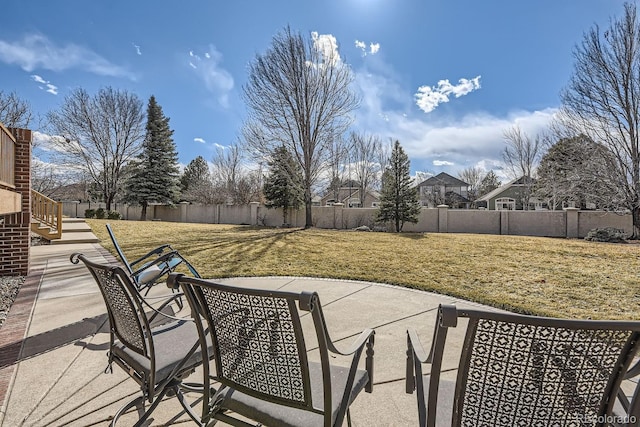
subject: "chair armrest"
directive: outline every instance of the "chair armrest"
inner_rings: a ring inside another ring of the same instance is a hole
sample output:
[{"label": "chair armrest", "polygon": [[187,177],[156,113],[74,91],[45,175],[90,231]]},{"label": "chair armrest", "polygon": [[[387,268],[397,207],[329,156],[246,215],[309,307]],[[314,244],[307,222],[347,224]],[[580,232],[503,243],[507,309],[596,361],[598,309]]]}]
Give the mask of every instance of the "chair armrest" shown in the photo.
[{"label": "chair armrest", "polygon": [[427,363],[430,359],[431,350],[428,354],[424,348],[419,338],[416,330],[412,328],[407,329],[407,345],[408,343],[407,351],[412,352],[414,357],[421,363]]},{"label": "chair armrest", "polygon": [[[177,251],[170,251],[172,252],[167,252],[159,256],[150,262],[147,263],[135,270],[132,275],[136,276],[145,270],[154,265],[158,265],[174,258],[179,258],[181,263],[183,259]],[[162,273],[158,274],[158,278],[166,272],[162,269]]]},{"label": "chair armrest", "polygon": [[172,250],[170,245],[168,244],[164,244],[152,250],[146,254],[130,263],[132,267],[139,263],[143,262],[152,256],[158,256],[163,254],[164,250],[168,248],[168,249]]},{"label": "chair armrest", "polygon": [[371,336],[372,338],[375,333],[373,329],[367,328],[361,332],[361,333],[356,339],[346,350],[342,351],[338,350],[330,339],[327,340],[327,347],[330,352],[343,356],[348,356],[354,354],[358,350],[364,346]]}]

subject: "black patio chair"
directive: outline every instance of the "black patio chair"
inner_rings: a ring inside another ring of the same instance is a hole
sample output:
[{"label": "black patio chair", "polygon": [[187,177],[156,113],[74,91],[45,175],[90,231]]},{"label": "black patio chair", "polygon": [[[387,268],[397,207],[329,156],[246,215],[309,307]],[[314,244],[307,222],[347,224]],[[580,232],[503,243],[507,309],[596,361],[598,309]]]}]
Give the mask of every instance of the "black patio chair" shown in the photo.
[{"label": "black patio chair", "polygon": [[[450,305],[440,305],[430,353],[425,352],[414,329],[407,331],[407,360],[406,393],[417,391],[418,410],[420,426],[448,425],[457,426],[594,426],[617,425],[636,425],[639,415],[636,402],[629,403],[625,414],[614,414],[613,409],[619,389],[637,350],[640,336],[640,321],[622,321],[565,320],[477,310],[458,309]],[[450,381],[440,381],[444,346],[449,328],[457,327],[460,318],[468,319],[455,385]],[[451,419],[436,419],[436,410],[442,402],[450,402]],[[422,363],[431,364],[429,380],[423,381]]]},{"label": "black patio chair", "polygon": [[[237,426],[252,425],[234,416],[230,412],[252,420],[260,425],[277,426],[341,426],[345,417],[350,426],[349,406],[361,391],[372,392],[374,330],[365,329],[346,352],[339,352],[329,337],[318,294],[306,292],[299,293],[239,288],[173,273],[166,284],[181,287],[192,310],[192,316],[196,321],[204,352],[208,335],[215,349],[214,364],[204,363],[204,376],[203,422],[207,425],[218,420]],[[318,345],[319,362],[309,360],[300,316],[305,313],[311,314]],[[350,357],[349,368],[330,363],[329,352]],[[221,383],[218,391],[210,391],[211,376]],[[362,354],[366,347],[365,369],[357,368]]]},{"label": "black patio chair", "polygon": [[142,426],[165,396],[176,396],[186,412],[198,425],[201,420],[185,400],[183,391],[192,391],[202,393],[202,387],[182,381],[202,363],[202,353],[197,328],[192,319],[180,319],[162,311],[166,306],[180,296],[180,294],[169,295],[164,304],[154,308],[142,297],[126,272],[118,266],[98,264],[89,260],[82,254],[74,253],[69,260],[76,265],[81,260],[95,279],[105,301],[109,321],[110,339],[107,370],[111,370],[113,362],[119,366],[140,385],[142,394],[124,405],[115,415],[110,425],[115,426],[120,416],[133,407],[144,406],[147,400],[150,405],[134,426]]},{"label": "black patio chair", "polygon": [[173,249],[169,244],[165,244],[158,247],[132,262],[129,262],[119,245],[110,224],[106,224],[107,231],[120,258],[126,269],[135,283],[137,288],[146,295],[152,286],[165,280],[167,275],[175,270],[179,265],[183,264],[190,272],[195,277],[201,277],[197,270],[178,251]]}]

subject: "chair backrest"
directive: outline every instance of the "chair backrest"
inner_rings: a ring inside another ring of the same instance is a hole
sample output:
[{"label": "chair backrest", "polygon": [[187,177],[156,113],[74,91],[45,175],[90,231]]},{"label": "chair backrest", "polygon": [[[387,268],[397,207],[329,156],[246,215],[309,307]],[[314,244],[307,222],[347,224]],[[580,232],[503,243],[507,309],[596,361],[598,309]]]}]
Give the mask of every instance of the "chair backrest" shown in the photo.
[{"label": "chair backrest", "polygon": [[149,331],[150,327],[143,308],[138,292],[125,271],[117,266],[99,264],[89,260],[82,254],[75,253],[70,257],[73,263],[83,262],[94,278],[104,299],[110,323],[112,345],[114,336],[131,349],[148,358],[153,350],[153,344],[149,335],[144,332]]},{"label": "chair backrest", "polygon": [[[304,409],[331,417],[331,384],[325,325],[317,293],[299,293],[240,288],[180,275],[179,280],[191,306],[197,308],[207,324],[215,352],[216,378],[222,384],[257,398],[291,407]],[[307,354],[299,311],[312,312],[323,371],[322,386],[325,402],[313,402]]]},{"label": "chair backrest", "polygon": [[[469,319],[459,366],[453,412],[453,425],[474,425],[491,419],[493,425],[515,426],[520,425],[564,425],[569,420],[581,425],[595,425],[612,411],[618,389],[637,350],[640,336],[640,322],[614,321],[567,320],[473,310],[456,309],[452,306],[441,306],[439,327],[455,326],[459,317]],[[442,357],[442,351],[435,350],[436,357]]]},{"label": "chair backrest", "polygon": [[106,224],[106,228],[114,246],[117,253],[125,267],[129,273],[129,274],[133,274],[134,272],[130,264],[119,245],[110,224]]}]

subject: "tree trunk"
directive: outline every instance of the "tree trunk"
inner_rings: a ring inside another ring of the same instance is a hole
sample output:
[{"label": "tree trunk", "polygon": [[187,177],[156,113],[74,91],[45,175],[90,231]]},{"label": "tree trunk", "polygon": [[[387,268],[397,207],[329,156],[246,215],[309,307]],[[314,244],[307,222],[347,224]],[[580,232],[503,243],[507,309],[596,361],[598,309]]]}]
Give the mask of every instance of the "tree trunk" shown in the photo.
[{"label": "tree trunk", "polygon": [[288,209],[285,205],[285,207],[283,207],[283,226],[287,224],[287,217]]},{"label": "tree trunk", "polygon": [[142,221],[146,221],[147,205],[147,203],[143,202],[141,205],[142,209],[141,210],[141,215],[140,220]]},{"label": "tree trunk", "polygon": [[313,226],[312,219],[312,205],[311,198],[309,197],[305,197],[305,229]]},{"label": "tree trunk", "polygon": [[633,239],[639,239],[640,237],[640,207],[635,207],[632,212],[633,230],[632,235],[628,238]]}]

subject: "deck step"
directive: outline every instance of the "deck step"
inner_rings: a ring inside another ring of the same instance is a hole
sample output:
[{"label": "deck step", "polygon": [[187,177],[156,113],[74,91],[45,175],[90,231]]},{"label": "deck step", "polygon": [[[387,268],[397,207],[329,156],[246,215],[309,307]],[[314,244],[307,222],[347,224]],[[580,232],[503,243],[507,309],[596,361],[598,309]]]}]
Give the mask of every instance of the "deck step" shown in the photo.
[{"label": "deck step", "polygon": [[91,231],[87,232],[86,231],[78,232],[68,232],[64,231],[60,239],[51,240],[50,244],[55,245],[63,244],[84,243],[99,243],[100,241]]}]

